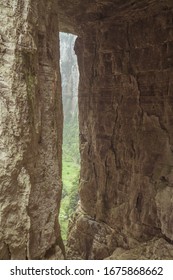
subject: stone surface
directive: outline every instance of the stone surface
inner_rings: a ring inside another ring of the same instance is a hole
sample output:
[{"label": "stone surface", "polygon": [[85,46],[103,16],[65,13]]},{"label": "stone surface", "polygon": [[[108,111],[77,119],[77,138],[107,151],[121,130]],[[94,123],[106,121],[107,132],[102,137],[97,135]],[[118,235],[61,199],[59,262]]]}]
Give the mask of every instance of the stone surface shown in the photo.
[{"label": "stone surface", "polygon": [[159,1],[155,0],[139,0],[141,1],[133,0],[72,0],[68,0],[60,1],[62,0],[57,0],[59,8],[58,10],[60,31],[63,32],[72,33],[77,35],[82,33],[84,28],[89,25],[94,27],[97,23],[101,22],[112,21],[112,22],[117,21],[117,23],[127,21],[131,18],[132,20],[139,19],[142,17],[148,17],[148,15],[157,14],[172,7],[172,0],[163,0]]},{"label": "stone surface", "polygon": [[[76,216],[70,225],[68,243],[69,248],[67,254],[69,258],[94,259],[101,259],[109,256],[113,248],[122,248],[130,251],[137,246],[143,250],[143,242],[146,242],[146,248],[152,246],[151,241],[152,237],[163,238],[167,241],[162,242],[163,254],[158,250],[159,244],[154,252],[149,253],[144,257],[151,258],[161,258],[172,257],[172,190],[173,181],[172,172],[173,161],[172,148],[173,143],[172,132],[172,100],[173,56],[172,52],[173,40],[172,7],[168,7],[165,1],[165,7],[158,12],[159,6],[155,1],[146,1],[152,8],[147,15],[143,13],[147,9],[147,5],[136,8],[136,15],[134,15],[134,6],[128,6],[124,11],[124,19],[117,15],[103,18],[84,26],[76,42],[75,50],[77,54],[80,73],[79,96],[80,146],[81,154],[81,174],[79,191],[81,202]],[[131,253],[127,253],[129,259]],[[107,243],[107,239],[112,241]]]},{"label": "stone surface", "polygon": [[39,259],[50,258],[59,251],[59,257],[63,258],[61,250],[58,246],[62,246],[58,221],[58,215],[61,193],[61,161],[62,115],[60,87],[60,77],[58,67],[59,56],[57,35],[58,31],[57,1],[43,1],[39,2],[30,0],[22,1],[4,1],[0,0],[0,23],[1,27],[0,36],[0,157],[0,259]]},{"label": "stone surface", "polygon": [[171,244],[167,243],[165,239],[159,238],[161,239],[154,239],[145,243],[141,243],[140,245],[133,249],[129,250],[125,250],[121,248],[117,248],[113,254],[109,257],[108,256],[107,260],[128,260],[126,259],[135,260],[161,260],[163,259],[168,260],[172,260],[173,258],[173,247]]}]

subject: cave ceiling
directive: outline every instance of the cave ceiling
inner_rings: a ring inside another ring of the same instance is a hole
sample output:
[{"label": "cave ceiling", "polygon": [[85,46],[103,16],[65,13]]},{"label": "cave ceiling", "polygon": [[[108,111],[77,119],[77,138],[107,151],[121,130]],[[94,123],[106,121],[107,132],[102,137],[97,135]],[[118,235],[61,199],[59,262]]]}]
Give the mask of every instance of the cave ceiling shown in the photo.
[{"label": "cave ceiling", "polygon": [[59,0],[59,23],[60,31],[69,33],[80,34],[83,27],[89,24],[91,25],[96,22],[104,21],[112,19],[113,21],[120,22],[129,20],[133,20],[137,17],[145,16],[149,16],[154,11],[156,14],[162,10],[166,10],[173,6],[173,0],[63,0]]}]

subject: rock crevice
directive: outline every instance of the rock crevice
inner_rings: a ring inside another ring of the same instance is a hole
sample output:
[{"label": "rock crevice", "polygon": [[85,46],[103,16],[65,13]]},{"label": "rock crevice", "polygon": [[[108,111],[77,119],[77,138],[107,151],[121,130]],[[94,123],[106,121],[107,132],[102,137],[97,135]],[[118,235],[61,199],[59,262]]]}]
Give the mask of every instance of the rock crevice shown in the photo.
[{"label": "rock crevice", "polygon": [[80,204],[73,218],[70,222],[67,249],[67,259],[123,259],[127,258],[138,259],[143,258],[166,259],[173,258],[172,247],[173,233],[172,224],[173,146],[172,122],[173,66],[173,5],[171,0],[158,1],[154,0],[127,1],[97,0],[93,1],[71,0],[16,1],[0,1],[0,22],[1,26],[0,37],[0,186],[0,259],[62,259],[64,252],[58,219],[61,196],[62,129],[63,119],[62,112],[61,81],[59,67],[59,52],[58,31],[72,32],[78,36],[75,47],[80,72],[79,91],[79,115],[81,166],[79,193],[80,197]]}]

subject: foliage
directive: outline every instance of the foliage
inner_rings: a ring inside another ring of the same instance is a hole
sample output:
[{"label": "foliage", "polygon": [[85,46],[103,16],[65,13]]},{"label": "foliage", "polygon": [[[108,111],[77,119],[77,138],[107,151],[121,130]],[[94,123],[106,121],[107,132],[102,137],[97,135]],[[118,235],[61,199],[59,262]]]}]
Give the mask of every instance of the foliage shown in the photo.
[{"label": "foliage", "polygon": [[78,163],[78,165],[80,160],[79,149],[79,130],[77,113],[72,120],[68,121],[68,120],[64,122],[63,142],[63,155],[64,161],[69,162],[67,161]]},{"label": "foliage", "polygon": [[63,173],[62,171],[63,188],[61,204],[60,215],[60,221],[63,240],[66,240],[68,224],[69,217],[75,210],[78,200],[78,186],[80,161],[79,148],[79,138],[78,115],[78,81],[79,75],[78,70],[77,59],[73,49],[76,36],[71,35],[63,33],[60,34],[61,57],[60,61],[62,82],[62,89],[63,105],[64,117],[63,140]]},{"label": "foliage", "polygon": [[78,191],[79,173],[80,167],[79,163],[80,159],[79,150],[79,132],[77,114],[72,120],[65,121],[64,125],[63,140],[63,162],[62,175],[63,187],[61,204],[60,215],[60,220],[62,237],[64,241],[67,239],[67,234],[69,217],[73,214],[76,208],[78,201]]},{"label": "foliage", "polygon": [[66,240],[67,236],[68,222],[70,216],[72,215],[76,208],[78,201],[78,191],[79,171],[79,165],[71,161],[65,162],[67,161],[63,161],[63,177],[62,175],[63,183],[63,191],[61,205],[60,213],[60,217],[61,231],[63,240]]}]

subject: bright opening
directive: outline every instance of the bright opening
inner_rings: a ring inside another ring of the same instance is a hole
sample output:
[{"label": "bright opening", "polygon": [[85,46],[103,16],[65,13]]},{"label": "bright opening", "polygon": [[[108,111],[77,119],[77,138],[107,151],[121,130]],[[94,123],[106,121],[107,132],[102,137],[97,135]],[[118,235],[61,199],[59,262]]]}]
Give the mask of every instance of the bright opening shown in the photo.
[{"label": "bright opening", "polygon": [[78,111],[78,90],[79,74],[78,67],[77,58],[74,51],[74,45],[76,38],[74,35],[65,33],[60,33],[60,65],[62,84],[62,92],[63,106],[64,116],[63,139],[63,153],[62,172],[63,188],[61,204],[60,215],[60,221],[62,237],[65,242],[67,239],[68,222],[71,216],[74,212],[77,206],[78,200],[78,191],[79,175],[80,165],[79,142],[79,134]]}]

